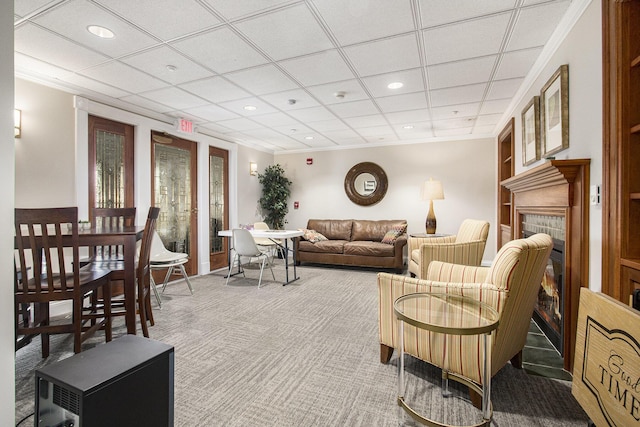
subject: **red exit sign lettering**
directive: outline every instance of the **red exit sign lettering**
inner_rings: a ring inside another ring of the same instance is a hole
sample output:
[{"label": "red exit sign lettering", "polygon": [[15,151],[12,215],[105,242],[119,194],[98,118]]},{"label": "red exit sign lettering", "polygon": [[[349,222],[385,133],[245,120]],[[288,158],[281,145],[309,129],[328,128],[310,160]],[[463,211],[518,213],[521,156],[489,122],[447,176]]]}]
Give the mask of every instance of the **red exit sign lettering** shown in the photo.
[{"label": "red exit sign lettering", "polygon": [[179,119],[178,124],[178,129],[180,132],[192,134],[193,132],[193,122],[189,120],[185,119]]}]

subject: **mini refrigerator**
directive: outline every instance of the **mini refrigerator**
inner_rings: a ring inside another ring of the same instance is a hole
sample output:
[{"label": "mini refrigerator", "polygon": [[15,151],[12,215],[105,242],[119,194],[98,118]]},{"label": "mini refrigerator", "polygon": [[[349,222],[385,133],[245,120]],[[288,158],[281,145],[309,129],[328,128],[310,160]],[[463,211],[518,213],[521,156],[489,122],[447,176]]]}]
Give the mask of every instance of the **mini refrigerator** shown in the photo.
[{"label": "mini refrigerator", "polygon": [[35,427],[113,427],[174,426],[174,347],[163,343],[134,335],[126,335],[119,338],[39,369],[35,373]]}]

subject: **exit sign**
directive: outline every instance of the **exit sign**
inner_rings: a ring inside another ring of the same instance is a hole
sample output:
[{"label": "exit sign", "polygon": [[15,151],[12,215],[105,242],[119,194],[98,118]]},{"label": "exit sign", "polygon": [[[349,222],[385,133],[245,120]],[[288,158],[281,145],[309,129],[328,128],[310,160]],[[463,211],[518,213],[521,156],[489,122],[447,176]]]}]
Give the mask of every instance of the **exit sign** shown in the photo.
[{"label": "exit sign", "polygon": [[177,126],[177,130],[183,133],[193,134],[192,133],[194,132],[193,122],[189,120],[181,118],[178,121]]}]

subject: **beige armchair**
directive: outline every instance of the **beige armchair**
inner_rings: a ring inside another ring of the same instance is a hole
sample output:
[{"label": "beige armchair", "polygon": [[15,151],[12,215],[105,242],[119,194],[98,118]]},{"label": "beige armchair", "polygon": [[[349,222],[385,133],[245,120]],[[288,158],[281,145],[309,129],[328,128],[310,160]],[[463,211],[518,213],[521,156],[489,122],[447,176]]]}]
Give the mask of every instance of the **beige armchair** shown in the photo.
[{"label": "beige armchair", "polygon": [[[542,279],[553,244],[551,237],[545,234],[537,234],[528,238],[510,241],[501,248],[490,267],[472,267],[435,261],[430,264],[425,280],[386,273],[378,273],[379,306],[380,357],[383,364],[389,361],[397,344],[398,323],[393,311],[393,303],[400,296],[411,293],[420,292],[448,293],[475,298],[493,307],[499,314],[499,324],[492,343],[492,377],[510,360],[520,369],[522,350],[525,344],[531,317]],[[480,336],[448,336],[446,344],[449,370],[478,384],[484,384],[479,374],[482,370]],[[417,331],[415,327],[405,323],[404,342],[405,352],[436,366],[442,367],[444,336],[426,331]]]},{"label": "beige armchair", "polygon": [[434,237],[409,237],[409,271],[412,277],[425,278],[430,261],[439,261],[465,265],[477,266],[481,265],[490,225],[486,221],[467,219],[462,222],[457,235]]}]

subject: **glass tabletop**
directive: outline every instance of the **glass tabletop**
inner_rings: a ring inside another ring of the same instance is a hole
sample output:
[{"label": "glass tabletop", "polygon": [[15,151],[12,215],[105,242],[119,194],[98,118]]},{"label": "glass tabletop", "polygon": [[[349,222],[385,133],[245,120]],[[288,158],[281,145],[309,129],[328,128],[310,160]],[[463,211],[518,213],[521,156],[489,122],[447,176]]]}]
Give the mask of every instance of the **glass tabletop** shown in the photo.
[{"label": "glass tabletop", "polygon": [[419,328],[435,332],[459,335],[472,335],[488,333],[496,329],[499,321],[499,316],[496,310],[488,305],[472,298],[455,295],[436,293],[412,293],[400,297],[394,301],[394,313],[398,319]]}]

